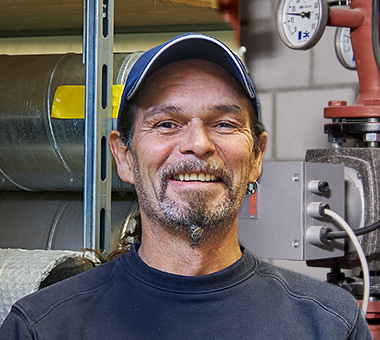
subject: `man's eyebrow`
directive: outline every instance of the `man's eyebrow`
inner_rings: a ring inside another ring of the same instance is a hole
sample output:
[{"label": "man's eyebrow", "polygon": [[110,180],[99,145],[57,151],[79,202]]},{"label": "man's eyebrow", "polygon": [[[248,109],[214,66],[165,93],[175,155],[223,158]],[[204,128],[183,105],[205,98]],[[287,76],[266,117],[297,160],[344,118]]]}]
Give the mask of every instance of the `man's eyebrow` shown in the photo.
[{"label": "man's eyebrow", "polygon": [[217,105],[212,107],[212,110],[222,113],[230,114],[230,113],[239,115],[244,113],[244,112],[243,108],[239,105],[234,104],[230,105],[226,104],[227,105]]},{"label": "man's eyebrow", "polygon": [[[143,120],[150,119],[157,115],[164,114],[174,114],[179,115],[183,113],[183,109],[181,107],[174,105],[155,105],[148,108],[145,112]],[[234,104],[222,104],[220,105],[211,106],[208,110],[210,113],[227,114],[232,114],[238,116],[244,116],[244,109],[240,105]]]},{"label": "man's eyebrow", "polygon": [[182,111],[180,107],[173,105],[167,105],[169,106],[161,105],[156,105],[151,107],[146,110],[144,119],[148,119],[157,115],[165,113],[179,113]]}]

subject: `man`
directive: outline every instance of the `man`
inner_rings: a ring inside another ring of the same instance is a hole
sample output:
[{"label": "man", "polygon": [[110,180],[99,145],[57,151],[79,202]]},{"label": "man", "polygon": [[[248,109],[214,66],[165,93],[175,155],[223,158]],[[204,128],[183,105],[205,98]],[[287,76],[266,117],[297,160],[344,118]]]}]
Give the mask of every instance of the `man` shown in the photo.
[{"label": "man", "polygon": [[47,288],[16,303],[0,331],[0,339],[279,339],[371,339],[365,320],[352,296],[340,288],[271,266],[257,259],[239,246],[237,234],[238,212],[248,184],[256,181],[260,174],[266,136],[259,121],[256,97],[252,84],[240,60],[224,45],[212,37],[187,33],[144,54],[131,69],[122,97],[117,130],[110,134],[110,144],[121,179],[135,184],[140,207],[142,232],[141,243],[133,245],[130,252],[108,263]]}]

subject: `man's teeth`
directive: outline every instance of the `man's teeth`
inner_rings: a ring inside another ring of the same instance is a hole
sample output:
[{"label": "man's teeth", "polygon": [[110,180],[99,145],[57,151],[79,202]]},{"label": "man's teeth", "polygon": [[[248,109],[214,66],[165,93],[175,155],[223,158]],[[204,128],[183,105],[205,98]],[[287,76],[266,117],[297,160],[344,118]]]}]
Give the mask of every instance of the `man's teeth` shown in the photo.
[{"label": "man's teeth", "polygon": [[175,180],[184,181],[200,181],[205,182],[216,181],[217,179],[217,177],[213,175],[209,174],[202,174],[204,173],[199,174],[191,173],[187,173],[185,174],[180,174],[176,175],[173,177]]}]

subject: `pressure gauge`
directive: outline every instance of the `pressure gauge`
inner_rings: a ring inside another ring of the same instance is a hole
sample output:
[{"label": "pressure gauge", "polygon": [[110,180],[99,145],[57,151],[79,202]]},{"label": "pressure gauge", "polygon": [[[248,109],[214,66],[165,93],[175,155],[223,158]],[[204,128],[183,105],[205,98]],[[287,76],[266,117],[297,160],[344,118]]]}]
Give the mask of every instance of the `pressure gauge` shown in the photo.
[{"label": "pressure gauge", "polygon": [[327,24],[328,16],[328,7],[327,0],[279,0],[276,13],[277,19],[277,28],[283,42],[289,47],[293,49],[298,49],[305,50],[311,48],[318,42],[322,35]]},{"label": "pressure gauge", "polygon": [[350,32],[350,28],[344,27],[338,27],[335,34],[335,51],[339,61],[346,68],[351,70],[355,70],[356,68],[353,51],[351,43]]}]

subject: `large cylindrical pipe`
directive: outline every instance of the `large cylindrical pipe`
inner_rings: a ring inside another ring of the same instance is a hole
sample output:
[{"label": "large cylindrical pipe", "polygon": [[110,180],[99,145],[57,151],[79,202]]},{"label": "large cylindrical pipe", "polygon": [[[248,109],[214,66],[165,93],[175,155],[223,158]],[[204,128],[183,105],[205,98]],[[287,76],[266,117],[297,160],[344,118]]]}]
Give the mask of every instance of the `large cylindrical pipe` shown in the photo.
[{"label": "large cylindrical pipe", "polygon": [[[0,190],[20,190],[39,191],[44,190],[63,191],[82,190],[83,186],[84,140],[84,118],[64,119],[51,118],[53,97],[58,87],[64,85],[85,85],[85,68],[79,54],[66,54],[64,55],[45,55],[31,56],[25,55],[13,56],[3,55],[0,59]],[[132,54],[115,54],[114,61],[113,84],[123,84],[130,67],[138,53]],[[114,187],[122,185],[116,177]]]},{"label": "large cylindrical pipe", "polygon": [[[83,250],[83,192],[39,192],[9,191],[0,193],[0,205],[1,227],[0,248],[44,249],[51,250],[74,250],[79,251]],[[129,226],[129,219],[137,210],[138,206],[132,193],[122,196],[114,193],[112,198],[111,217],[111,250],[119,248],[119,242]]]}]

